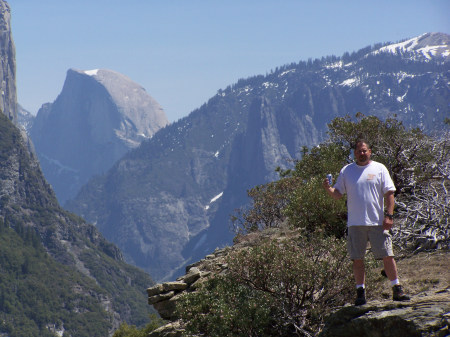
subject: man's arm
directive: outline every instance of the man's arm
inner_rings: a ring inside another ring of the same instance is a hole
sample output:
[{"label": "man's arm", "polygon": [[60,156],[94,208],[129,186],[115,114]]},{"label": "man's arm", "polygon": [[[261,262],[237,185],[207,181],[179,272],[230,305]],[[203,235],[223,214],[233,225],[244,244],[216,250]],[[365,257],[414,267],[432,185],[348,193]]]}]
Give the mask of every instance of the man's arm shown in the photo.
[{"label": "man's arm", "polygon": [[341,198],[343,196],[337,189],[330,186],[329,183],[328,179],[325,179],[323,182],[323,186],[324,188],[327,192],[332,198],[337,200]]},{"label": "man's arm", "polygon": [[[393,215],[395,202],[394,195],[394,191],[388,191],[384,196],[385,209],[385,213],[390,214],[388,215]],[[385,216],[383,222],[383,229],[388,230],[392,229],[393,222],[393,218],[391,218],[387,216]]]}]

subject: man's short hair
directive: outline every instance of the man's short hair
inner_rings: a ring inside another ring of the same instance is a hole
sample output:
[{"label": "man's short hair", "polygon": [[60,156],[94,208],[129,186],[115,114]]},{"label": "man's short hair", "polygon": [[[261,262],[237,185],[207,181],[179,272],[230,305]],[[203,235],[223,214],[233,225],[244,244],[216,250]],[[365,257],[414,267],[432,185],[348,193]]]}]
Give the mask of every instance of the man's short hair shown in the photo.
[{"label": "man's short hair", "polygon": [[358,144],[363,143],[367,145],[368,149],[371,149],[372,147],[370,143],[364,138],[359,138],[355,141],[353,149],[356,150],[356,149],[358,145]]}]

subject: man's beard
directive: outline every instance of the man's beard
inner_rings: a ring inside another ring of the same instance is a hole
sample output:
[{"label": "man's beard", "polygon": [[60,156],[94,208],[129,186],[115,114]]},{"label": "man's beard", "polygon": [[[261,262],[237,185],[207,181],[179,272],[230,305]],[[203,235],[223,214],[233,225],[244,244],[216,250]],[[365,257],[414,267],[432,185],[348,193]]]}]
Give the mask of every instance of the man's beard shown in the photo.
[{"label": "man's beard", "polygon": [[367,156],[363,155],[358,157],[358,161],[362,163],[367,162],[370,158]]}]

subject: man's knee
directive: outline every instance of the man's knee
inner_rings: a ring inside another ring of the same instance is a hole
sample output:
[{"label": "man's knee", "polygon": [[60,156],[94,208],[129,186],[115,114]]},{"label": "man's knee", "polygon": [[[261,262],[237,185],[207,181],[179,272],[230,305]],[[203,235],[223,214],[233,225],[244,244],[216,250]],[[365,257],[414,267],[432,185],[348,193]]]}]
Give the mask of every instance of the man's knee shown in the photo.
[{"label": "man's knee", "polygon": [[383,262],[386,263],[391,264],[395,263],[394,256],[386,256],[384,257],[383,258]]}]

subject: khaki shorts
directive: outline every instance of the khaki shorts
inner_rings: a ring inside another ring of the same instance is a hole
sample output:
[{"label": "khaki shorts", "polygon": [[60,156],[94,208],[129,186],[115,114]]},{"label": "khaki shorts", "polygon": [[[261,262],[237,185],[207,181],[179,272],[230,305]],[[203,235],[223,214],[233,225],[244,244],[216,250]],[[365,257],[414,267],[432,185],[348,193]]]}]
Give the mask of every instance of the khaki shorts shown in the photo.
[{"label": "khaki shorts", "polygon": [[352,260],[359,259],[363,259],[365,255],[367,247],[367,242],[370,242],[372,251],[376,259],[381,259],[388,256],[394,256],[392,246],[392,238],[390,233],[384,232],[382,226],[349,226],[348,229],[347,243],[349,255]]}]

